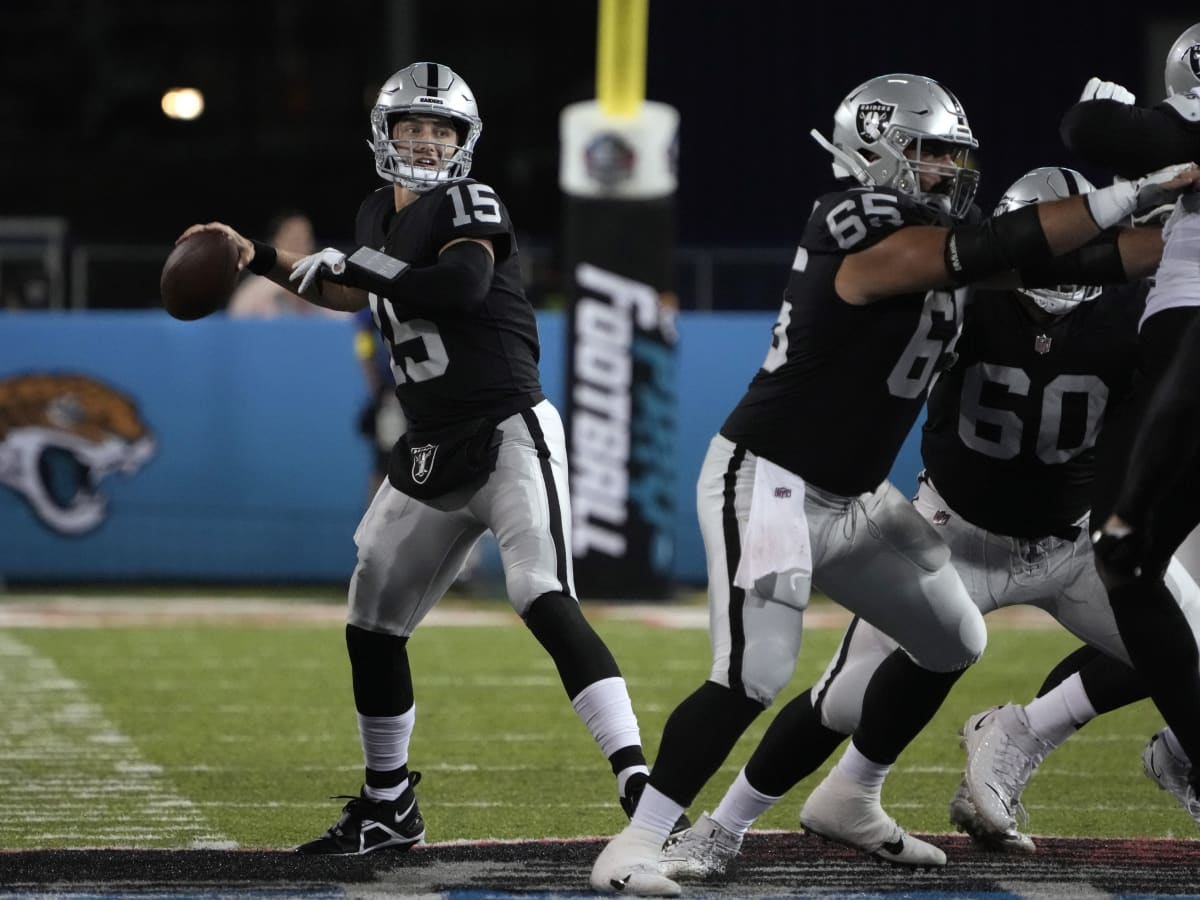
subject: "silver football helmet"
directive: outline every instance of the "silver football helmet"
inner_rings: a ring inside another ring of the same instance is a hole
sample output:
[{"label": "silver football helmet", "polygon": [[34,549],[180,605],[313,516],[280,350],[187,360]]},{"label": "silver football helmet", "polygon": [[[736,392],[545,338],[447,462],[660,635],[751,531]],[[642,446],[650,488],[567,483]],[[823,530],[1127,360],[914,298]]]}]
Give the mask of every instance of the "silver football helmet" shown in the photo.
[{"label": "silver football helmet", "polygon": [[1200,86],[1200,22],[1185,30],[1176,40],[1168,53],[1164,73],[1164,79],[1168,97],[1183,93]]},{"label": "silver football helmet", "polygon": [[[474,147],[482,131],[482,124],[473,94],[465,81],[447,66],[429,62],[418,62],[397,71],[383,84],[371,113],[372,148],[374,152],[377,172],[386,181],[396,182],[413,191],[423,193],[442,183],[465,178],[470,171]],[[392,127],[397,118],[412,114],[443,116],[453,121],[457,135],[457,144],[440,144],[440,164],[418,166],[415,145],[429,142],[393,139]]]},{"label": "silver football helmet", "polygon": [[[1095,186],[1078,171],[1064,167],[1040,167],[1028,172],[1011,185],[996,206],[993,215],[999,215],[1030,205],[1094,191]],[[1060,315],[1069,312],[1083,302],[1094,300],[1101,292],[1101,288],[1097,286],[1058,285],[1052,288],[1038,288],[1020,289],[1021,293],[1032,298],[1040,308],[1051,314]]]},{"label": "silver football helmet", "polygon": [[[891,74],[871,79],[854,89],[835,111],[832,143],[814,129],[811,133],[815,140],[834,156],[834,173],[840,177],[852,176],[865,186],[891,187],[957,219],[968,213],[980,179],[973,156],[978,147],[959,100],[947,89],[928,77],[906,74]],[[922,189],[921,174],[938,176],[939,182],[931,189]]]}]

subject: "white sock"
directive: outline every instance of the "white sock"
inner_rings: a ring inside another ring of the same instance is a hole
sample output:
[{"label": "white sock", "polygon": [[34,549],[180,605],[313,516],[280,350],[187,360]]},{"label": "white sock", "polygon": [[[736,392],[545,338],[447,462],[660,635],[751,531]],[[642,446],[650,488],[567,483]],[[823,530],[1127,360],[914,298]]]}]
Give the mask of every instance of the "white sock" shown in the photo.
[{"label": "white sock", "polygon": [[735,834],[744,835],[758,818],[783,798],[767,795],[755,789],[747,779],[743,767],[711,816],[714,821]]},{"label": "white sock", "polygon": [[872,792],[878,794],[892,765],[877,763],[864,756],[858,749],[852,739],[840,759],[835,766],[836,771]]},{"label": "white sock", "polygon": [[624,679],[618,676],[595,681],[579,692],[572,701],[572,706],[599,745],[606,758],[610,757],[617,751],[626,747],[641,745],[640,732]]},{"label": "white sock", "polygon": [[[376,717],[358,714],[358,725],[365,766],[374,771],[391,772],[407,764],[410,739],[415,722],[415,705],[399,716]],[[406,779],[402,784],[390,788],[366,787],[367,796],[376,800],[393,800],[398,798],[408,784]]]},{"label": "white sock", "polygon": [[663,794],[651,785],[647,785],[639,801],[631,822],[632,825],[649,830],[659,835],[665,840],[684,811],[684,807]]},{"label": "white sock", "polygon": [[1084,688],[1080,675],[1076,672],[1045,694],[1025,705],[1024,709],[1032,730],[1043,740],[1055,748],[1060,745],[1097,714]]}]

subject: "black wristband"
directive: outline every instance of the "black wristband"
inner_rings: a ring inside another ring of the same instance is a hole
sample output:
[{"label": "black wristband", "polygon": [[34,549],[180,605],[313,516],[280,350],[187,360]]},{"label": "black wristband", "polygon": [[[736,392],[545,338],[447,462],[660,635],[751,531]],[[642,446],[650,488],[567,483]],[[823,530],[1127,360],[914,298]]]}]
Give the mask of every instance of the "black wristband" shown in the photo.
[{"label": "black wristband", "polygon": [[277,252],[275,247],[256,241],[252,241],[254,249],[254,255],[246,267],[251,272],[258,275],[267,275],[275,265],[277,258]]}]

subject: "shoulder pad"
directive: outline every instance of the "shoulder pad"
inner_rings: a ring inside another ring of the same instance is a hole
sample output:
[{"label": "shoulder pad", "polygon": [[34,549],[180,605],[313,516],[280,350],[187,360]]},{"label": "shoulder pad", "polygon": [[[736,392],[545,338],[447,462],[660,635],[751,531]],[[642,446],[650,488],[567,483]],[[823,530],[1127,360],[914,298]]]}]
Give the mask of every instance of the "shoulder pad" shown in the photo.
[{"label": "shoulder pad", "polygon": [[1178,115],[1186,121],[1194,123],[1200,121],[1200,88],[1193,88],[1187,92],[1176,94],[1163,100],[1163,104],[1169,107]]},{"label": "shoulder pad", "polygon": [[905,225],[930,224],[931,215],[929,210],[908,196],[889,188],[856,187],[847,190],[835,191],[820,197],[814,206],[802,238],[804,246],[817,252],[851,252],[867,248]]}]

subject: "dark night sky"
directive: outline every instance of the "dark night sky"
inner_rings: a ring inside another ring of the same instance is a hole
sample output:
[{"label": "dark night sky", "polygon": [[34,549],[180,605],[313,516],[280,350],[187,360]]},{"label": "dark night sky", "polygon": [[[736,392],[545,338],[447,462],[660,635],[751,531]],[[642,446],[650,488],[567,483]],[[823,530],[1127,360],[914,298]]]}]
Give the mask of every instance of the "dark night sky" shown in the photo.
[{"label": "dark night sky", "polygon": [[[357,204],[378,182],[367,147],[367,111],[378,85],[395,69],[415,59],[435,59],[455,67],[476,91],[485,123],[473,175],[498,187],[521,231],[549,242],[557,231],[562,201],[557,188],[558,115],[563,105],[594,93],[596,4],[582,0],[506,0],[502,3],[352,2],[209,0],[199,5],[131,0],[44,0],[5,10],[6,52],[0,60],[1,215],[66,215],[76,242],[168,242],[190,222],[219,217],[255,235],[274,209],[295,205],[312,211],[320,240],[348,241]],[[1162,51],[1196,14],[1190,4],[1159,1],[1151,18],[1126,5],[1118,17],[1094,3],[914,4],[844,4],[835,9],[786,0],[719,2],[651,0],[647,96],[676,106],[682,115],[678,233],[681,244],[790,244],[827,177],[829,159],[807,136],[813,126],[829,133],[834,107],[854,85],[874,75],[904,70],[934,76],[957,93],[981,144],[981,203],[987,208],[1019,174],[1038,164],[1072,164],[1057,137],[1058,120],[1091,74],[1122,82],[1147,101],[1160,98]],[[209,112],[196,124],[169,124],[156,109],[166,83],[196,83],[208,93]]]}]

